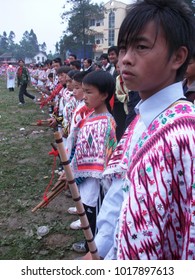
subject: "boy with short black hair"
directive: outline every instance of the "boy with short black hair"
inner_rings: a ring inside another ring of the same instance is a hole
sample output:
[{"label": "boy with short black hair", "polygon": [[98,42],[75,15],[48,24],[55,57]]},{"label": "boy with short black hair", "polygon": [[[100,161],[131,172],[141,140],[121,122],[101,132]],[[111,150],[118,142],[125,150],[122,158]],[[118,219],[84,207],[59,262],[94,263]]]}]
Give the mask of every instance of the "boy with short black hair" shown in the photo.
[{"label": "boy with short black hair", "polygon": [[[184,98],[182,82],[186,69],[193,52],[195,44],[195,20],[193,14],[187,5],[182,0],[145,0],[132,5],[120,28],[118,39],[119,55],[119,64],[122,77],[128,89],[139,91],[141,100],[136,107],[137,117],[127,129],[112,156],[104,175],[110,181],[110,188],[104,199],[97,222],[98,232],[95,240],[100,256],[107,259],[180,260],[195,259],[195,149],[195,107]],[[89,259],[89,254],[83,258]]]}]

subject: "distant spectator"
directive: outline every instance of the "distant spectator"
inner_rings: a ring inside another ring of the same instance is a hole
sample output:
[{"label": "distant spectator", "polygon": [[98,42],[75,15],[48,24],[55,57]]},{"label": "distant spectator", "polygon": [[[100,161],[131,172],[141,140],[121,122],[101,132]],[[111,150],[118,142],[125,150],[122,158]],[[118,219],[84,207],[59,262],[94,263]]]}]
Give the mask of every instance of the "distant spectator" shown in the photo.
[{"label": "distant spectator", "polygon": [[100,58],[102,66],[102,70],[109,72],[112,76],[114,72],[115,71],[115,67],[114,66],[110,64],[108,56],[108,54],[104,53],[103,53]]},{"label": "distant spectator", "polygon": [[76,55],[71,53],[68,58],[69,62],[69,63],[73,61],[77,60],[77,56]]},{"label": "distant spectator", "polygon": [[90,72],[94,71],[94,67],[92,63],[93,63],[92,59],[90,58],[85,58],[83,62],[83,69],[86,73],[90,73]]},{"label": "distant spectator", "polygon": [[6,73],[7,79],[7,87],[9,90],[10,91],[14,91],[15,86],[16,70],[14,66],[10,64],[7,69]]},{"label": "distant spectator", "polygon": [[118,56],[118,47],[116,46],[111,46],[108,50],[108,58],[110,62],[111,65],[115,67],[114,73],[113,71],[113,78],[114,76],[115,80],[118,75],[117,69],[116,68],[117,68]]},{"label": "distant spectator", "polygon": [[19,104],[17,105],[24,105],[25,103],[24,99],[24,95],[35,101],[36,101],[36,97],[27,92],[27,87],[30,82],[30,75],[28,70],[24,65],[24,60],[21,59],[17,62],[19,63],[19,67],[17,71],[17,76],[18,86],[20,86],[19,93]]},{"label": "distant spectator", "polygon": [[101,62],[95,62],[94,65],[94,69],[95,71],[100,70],[102,69],[102,65]]},{"label": "distant spectator", "polygon": [[62,66],[62,61],[60,57],[57,57],[53,59],[52,62],[52,68],[57,68],[55,67],[60,68],[58,67]]},{"label": "distant spectator", "polygon": [[56,57],[58,58],[53,59],[52,64],[52,71],[54,74],[54,85],[55,87],[58,83],[58,75],[57,77],[56,72],[62,65],[62,61],[60,57]]},{"label": "distant spectator", "polygon": [[79,70],[80,72],[81,68],[81,61],[79,60],[74,60],[70,62],[70,66],[72,70]]}]

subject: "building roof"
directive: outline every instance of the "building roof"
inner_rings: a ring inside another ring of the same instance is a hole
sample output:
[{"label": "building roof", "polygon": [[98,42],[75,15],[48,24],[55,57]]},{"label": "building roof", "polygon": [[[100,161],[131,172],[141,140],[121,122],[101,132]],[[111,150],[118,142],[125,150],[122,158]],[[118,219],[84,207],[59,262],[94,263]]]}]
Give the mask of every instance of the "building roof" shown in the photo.
[{"label": "building roof", "polygon": [[4,54],[0,55],[0,58],[8,58],[12,57],[12,53],[2,53]]}]

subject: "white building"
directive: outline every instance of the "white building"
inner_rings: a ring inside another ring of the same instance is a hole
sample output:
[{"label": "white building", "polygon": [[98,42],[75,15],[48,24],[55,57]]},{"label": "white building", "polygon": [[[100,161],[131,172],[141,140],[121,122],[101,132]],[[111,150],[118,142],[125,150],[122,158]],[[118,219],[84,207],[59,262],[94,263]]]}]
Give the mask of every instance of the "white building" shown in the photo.
[{"label": "white building", "polygon": [[40,51],[40,52],[35,55],[33,59],[35,62],[36,63],[43,63],[47,60],[47,56],[46,53]]},{"label": "white building", "polygon": [[94,30],[97,34],[95,36],[95,44],[93,49],[94,53],[94,57],[95,59],[99,58],[102,53],[107,53],[108,48],[111,46],[117,45],[118,33],[122,22],[126,15],[128,5],[122,2],[113,0],[106,3],[104,6],[106,10],[103,20],[96,20],[92,21],[92,26],[89,27]]}]

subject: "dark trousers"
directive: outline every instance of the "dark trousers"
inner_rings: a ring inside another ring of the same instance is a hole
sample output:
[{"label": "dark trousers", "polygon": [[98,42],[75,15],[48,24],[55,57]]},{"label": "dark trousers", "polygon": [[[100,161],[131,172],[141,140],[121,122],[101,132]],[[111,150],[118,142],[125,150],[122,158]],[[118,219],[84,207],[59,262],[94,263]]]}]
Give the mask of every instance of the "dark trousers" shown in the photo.
[{"label": "dark trousers", "polygon": [[116,124],[116,137],[118,142],[119,142],[125,130],[126,112],[125,114],[124,107],[124,103],[120,102],[117,98],[116,96],[115,96],[113,112],[113,116],[115,120]]},{"label": "dark trousers", "polygon": [[[96,223],[96,219],[101,207],[105,194],[102,186],[100,186],[100,193],[98,198],[97,205],[96,207],[93,207],[83,204],[85,212],[89,222],[89,225],[91,229],[94,238],[97,233]],[[85,242],[85,246],[87,253],[89,250],[88,245],[86,241]]]},{"label": "dark trousers", "polygon": [[135,118],[136,114],[134,109],[135,107],[141,99],[138,92],[134,91],[129,91],[129,100],[127,104],[128,108],[128,114],[126,118],[125,126],[125,130],[133,120]]},{"label": "dark trousers", "polygon": [[[84,204],[83,204],[86,214],[86,215],[88,219],[89,223],[93,236],[95,236],[96,230],[96,207],[91,207]],[[88,253],[89,250],[87,242],[85,240],[85,247]]]},{"label": "dark trousers", "polygon": [[24,84],[20,86],[19,95],[19,102],[24,103],[25,103],[24,99],[24,95],[30,98],[30,99],[34,99],[35,97],[32,95],[28,93],[26,89],[27,89],[27,84]]}]

